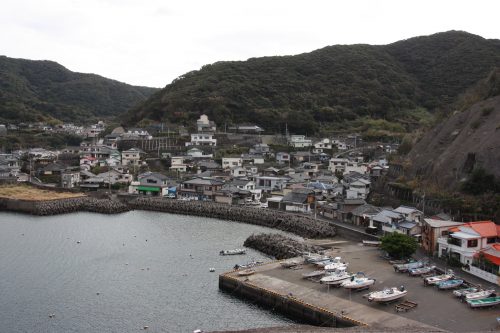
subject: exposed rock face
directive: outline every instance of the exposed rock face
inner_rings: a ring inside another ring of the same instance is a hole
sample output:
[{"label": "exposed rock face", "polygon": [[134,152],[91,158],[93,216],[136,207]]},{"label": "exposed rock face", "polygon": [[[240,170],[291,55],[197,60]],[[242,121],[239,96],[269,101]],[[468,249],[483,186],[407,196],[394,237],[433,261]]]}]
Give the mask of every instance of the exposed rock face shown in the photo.
[{"label": "exposed rock face", "polygon": [[303,237],[312,238],[323,238],[332,237],[336,235],[335,227],[324,221],[320,220],[315,220],[307,216],[295,215],[273,210],[252,208],[238,207],[213,202],[193,201],[168,200],[160,198],[146,198],[142,197],[131,201],[129,204],[131,208],[189,215],[201,216],[231,220],[273,228],[293,233]]},{"label": "exposed rock face", "polygon": [[320,252],[322,248],[305,244],[285,236],[277,234],[262,233],[257,235],[252,235],[245,240],[244,246],[252,248],[269,255],[273,256],[277,259],[286,259],[299,256],[306,252],[312,252],[316,253]]},{"label": "exposed rock face", "polygon": [[417,143],[408,156],[410,163],[410,174],[419,176],[440,187],[452,190],[457,188],[462,180],[476,167],[482,167],[489,173],[500,178],[500,126],[500,95],[476,103],[466,110],[455,114],[429,132]]}]

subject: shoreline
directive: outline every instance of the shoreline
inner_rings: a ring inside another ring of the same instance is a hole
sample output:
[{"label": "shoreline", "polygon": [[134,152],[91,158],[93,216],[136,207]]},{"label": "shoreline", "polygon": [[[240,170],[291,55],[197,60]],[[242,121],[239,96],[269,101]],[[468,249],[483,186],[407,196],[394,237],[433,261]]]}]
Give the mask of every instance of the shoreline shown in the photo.
[{"label": "shoreline", "polygon": [[233,206],[219,203],[203,201],[183,201],[171,199],[122,196],[118,199],[99,199],[86,196],[84,197],[37,201],[5,198],[0,198],[0,211],[8,211],[40,216],[56,215],[84,211],[105,214],[117,214],[133,210],[142,210],[215,218],[268,227],[292,233],[305,238],[327,238],[334,237],[337,233],[335,227],[327,222],[309,217],[279,211],[264,209]]}]

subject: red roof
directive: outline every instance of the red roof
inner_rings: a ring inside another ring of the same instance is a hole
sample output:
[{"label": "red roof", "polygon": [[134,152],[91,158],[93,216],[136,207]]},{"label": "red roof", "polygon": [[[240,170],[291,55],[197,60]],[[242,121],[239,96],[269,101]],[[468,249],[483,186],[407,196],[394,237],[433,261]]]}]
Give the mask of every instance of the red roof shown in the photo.
[{"label": "red roof", "polygon": [[484,255],[484,258],[490,261],[496,265],[500,266],[500,243],[497,243],[493,244],[489,247],[482,250],[474,256],[476,257],[480,255],[478,254],[481,253]]},{"label": "red roof", "polygon": [[460,227],[467,227],[472,229],[476,232],[482,237],[495,237],[500,236],[500,225],[496,225],[494,222],[490,221],[477,221],[475,222],[470,222],[458,227],[455,227],[448,229],[452,232],[458,232],[460,229]]}]

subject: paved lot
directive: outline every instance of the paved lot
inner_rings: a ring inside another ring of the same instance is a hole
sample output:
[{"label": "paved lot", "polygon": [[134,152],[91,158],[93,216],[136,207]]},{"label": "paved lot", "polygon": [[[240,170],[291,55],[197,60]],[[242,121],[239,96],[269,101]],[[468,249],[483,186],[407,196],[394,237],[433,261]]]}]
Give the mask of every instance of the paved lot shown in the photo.
[{"label": "paved lot", "polygon": [[[435,287],[424,287],[422,278],[409,276],[405,274],[396,273],[388,262],[380,257],[380,251],[375,248],[365,247],[358,243],[348,242],[335,245],[331,255],[340,256],[350,264],[349,270],[353,272],[363,271],[366,275],[376,279],[376,283],[370,290],[378,290],[384,287],[405,286],[408,291],[407,299],[418,303],[418,307],[408,312],[397,313],[394,308],[394,304],[386,305],[369,303],[362,295],[370,291],[350,292],[344,289],[331,288],[328,290],[327,286],[302,279],[300,274],[316,269],[311,265],[304,265],[302,269],[296,270],[285,269],[278,267],[268,270],[263,270],[259,274],[279,279],[296,285],[301,286],[357,303],[365,305],[375,309],[400,316],[442,329],[454,332],[497,330],[496,316],[500,316],[500,307],[485,309],[470,309],[466,304],[462,303],[453,296],[451,291],[440,291]],[[356,319],[363,321],[363,318],[356,317]],[[461,272],[456,272],[459,277]],[[380,323],[382,327],[385,323]]]}]

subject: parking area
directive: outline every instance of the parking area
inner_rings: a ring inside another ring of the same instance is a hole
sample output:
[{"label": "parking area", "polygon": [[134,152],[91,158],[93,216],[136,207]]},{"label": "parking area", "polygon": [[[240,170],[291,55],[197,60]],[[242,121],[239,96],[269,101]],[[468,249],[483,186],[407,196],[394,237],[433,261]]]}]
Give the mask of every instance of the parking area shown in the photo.
[{"label": "parking area", "polygon": [[[325,293],[329,293],[337,297],[395,314],[438,328],[455,332],[462,332],[496,330],[498,326],[496,319],[500,314],[500,307],[492,308],[471,309],[454,296],[451,291],[441,291],[432,286],[424,286],[422,277],[411,277],[404,273],[396,273],[391,264],[380,256],[380,250],[373,247],[366,247],[359,243],[353,242],[337,243],[327,254],[334,256],[340,256],[345,261],[349,263],[349,272],[363,272],[369,277],[376,279],[376,283],[368,290],[356,292],[338,288],[330,287],[301,278],[303,273],[318,269],[310,264],[304,265],[299,269],[286,269],[279,267],[261,272],[263,274]],[[398,287],[403,286],[409,291],[405,299],[419,304],[415,308],[405,312],[395,312],[395,305],[400,302],[385,305],[370,303],[362,296],[371,291],[380,290],[386,287]],[[457,276],[462,276],[461,271],[454,271]]]}]

